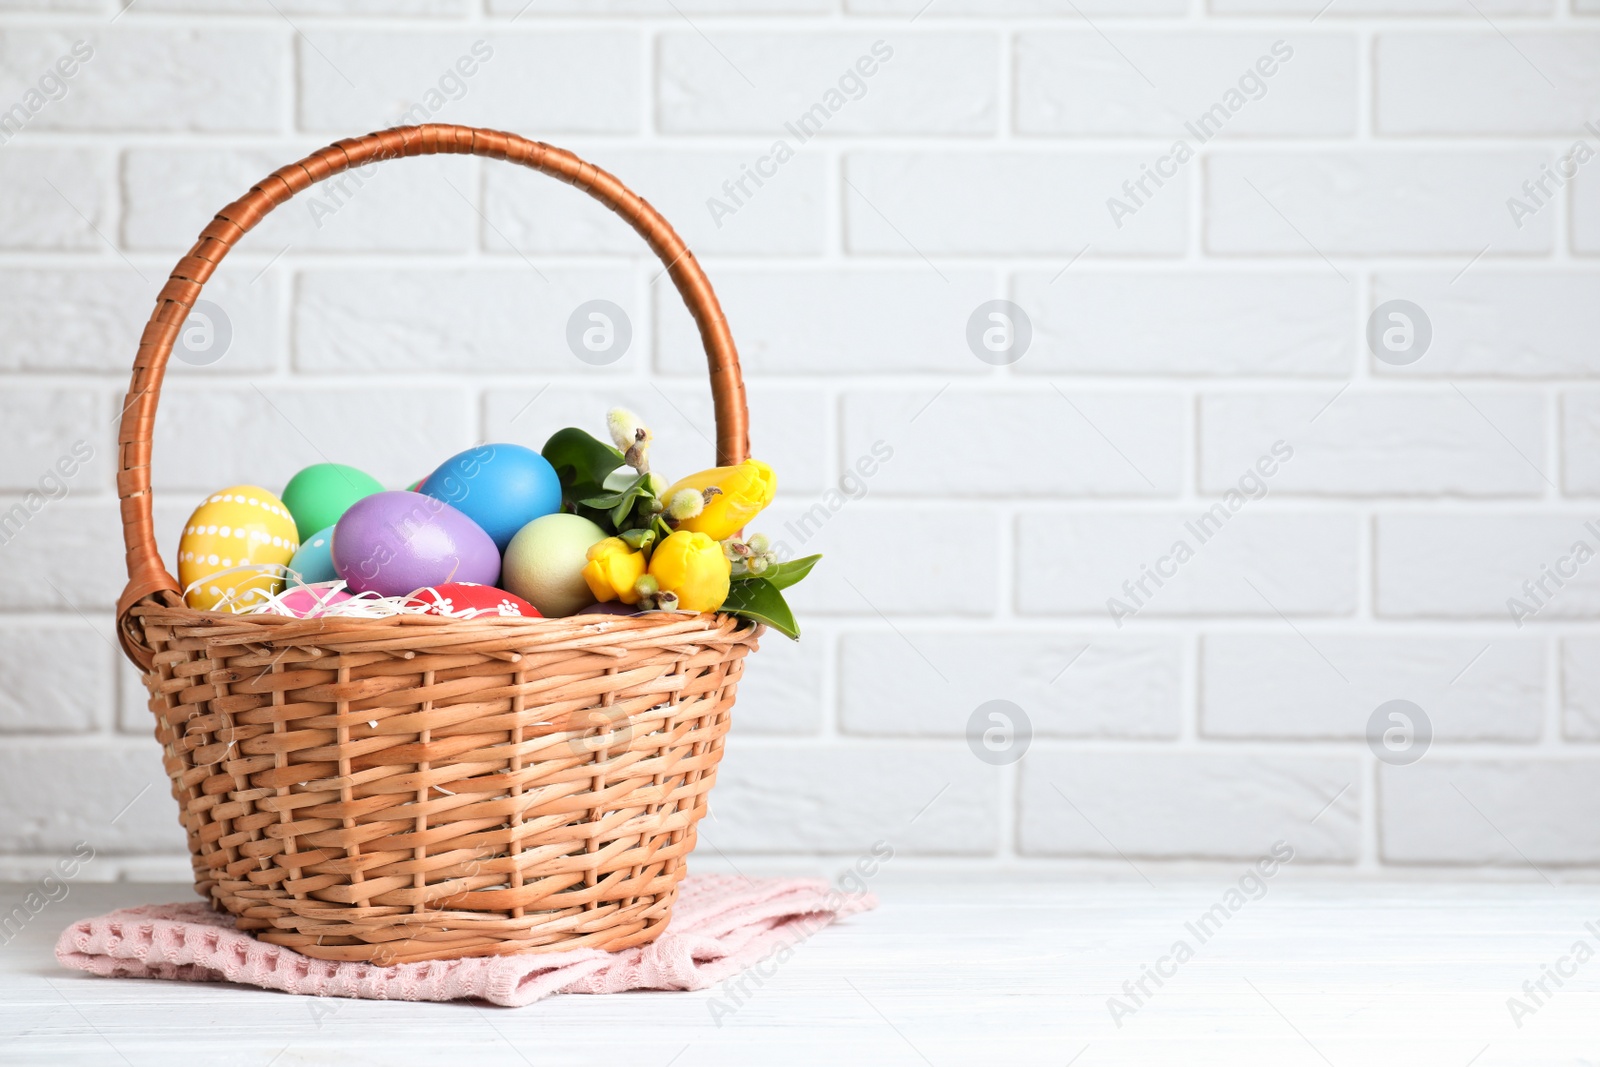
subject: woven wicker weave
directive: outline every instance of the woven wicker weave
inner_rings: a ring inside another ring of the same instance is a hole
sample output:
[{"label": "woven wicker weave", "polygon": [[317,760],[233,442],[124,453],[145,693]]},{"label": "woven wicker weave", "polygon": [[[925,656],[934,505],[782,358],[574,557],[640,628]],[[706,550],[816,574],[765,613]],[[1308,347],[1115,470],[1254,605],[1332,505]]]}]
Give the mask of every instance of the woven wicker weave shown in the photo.
[{"label": "woven wicker weave", "polygon": [[713,782],[744,658],[760,630],[726,615],[581,616],[564,619],[298,619],[195,611],[186,607],[154,544],[149,475],[152,428],[163,372],[179,331],[205,282],[235,242],[272,209],[317,181],[376,160],[450,152],[510,160],[577,185],[631,223],[663,262],[699,326],[710,363],[720,464],[737,463],[748,453],[745,403],[736,350],[706,275],[665,220],[612,176],[560,150],[503,132],[429,124],[338,142],[274,173],[220,213],[174,270],[143,333],[121,424],[119,485],[130,581],[119,603],[119,636],[144,676],[200,892],[262,939],[320,958],[385,963],[583,947],[619,949],[651,941],[665,926]]}]

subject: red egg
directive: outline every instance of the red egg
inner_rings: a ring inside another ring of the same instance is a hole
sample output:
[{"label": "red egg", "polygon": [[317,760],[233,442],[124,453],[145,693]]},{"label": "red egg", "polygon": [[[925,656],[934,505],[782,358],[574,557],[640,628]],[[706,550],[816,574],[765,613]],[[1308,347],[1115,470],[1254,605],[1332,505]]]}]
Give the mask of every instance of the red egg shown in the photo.
[{"label": "red egg", "polygon": [[462,582],[451,582],[416,590],[408,597],[407,604],[413,606],[426,606],[429,614],[461,619],[473,619],[483,617],[509,617],[542,618],[540,612],[529,602],[506,591],[492,586]]}]

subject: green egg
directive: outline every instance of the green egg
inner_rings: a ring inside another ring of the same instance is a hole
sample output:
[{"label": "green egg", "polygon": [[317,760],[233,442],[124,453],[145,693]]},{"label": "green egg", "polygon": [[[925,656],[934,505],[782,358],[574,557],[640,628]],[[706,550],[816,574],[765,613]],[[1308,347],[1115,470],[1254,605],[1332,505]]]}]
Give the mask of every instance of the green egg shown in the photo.
[{"label": "green egg", "polygon": [[321,463],[303,469],[291,478],[280,497],[295,520],[302,542],[309,540],[312,535],[335,524],[348,508],[358,500],[382,491],[382,484],[364,472],[344,464]]}]

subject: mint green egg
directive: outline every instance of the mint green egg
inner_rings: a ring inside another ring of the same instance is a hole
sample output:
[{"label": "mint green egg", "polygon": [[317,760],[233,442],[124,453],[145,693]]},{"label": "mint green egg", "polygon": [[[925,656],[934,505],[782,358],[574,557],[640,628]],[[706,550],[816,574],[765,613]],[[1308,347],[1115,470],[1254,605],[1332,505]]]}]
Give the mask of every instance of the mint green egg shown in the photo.
[{"label": "mint green egg", "polygon": [[302,542],[306,542],[316,533],[334,525],[347,509],[358,500],[382,491],[383,485],[363,471],[346,465],[330,463],[321,463],[303,469],[291,478],[280,497],[294,519]]}]

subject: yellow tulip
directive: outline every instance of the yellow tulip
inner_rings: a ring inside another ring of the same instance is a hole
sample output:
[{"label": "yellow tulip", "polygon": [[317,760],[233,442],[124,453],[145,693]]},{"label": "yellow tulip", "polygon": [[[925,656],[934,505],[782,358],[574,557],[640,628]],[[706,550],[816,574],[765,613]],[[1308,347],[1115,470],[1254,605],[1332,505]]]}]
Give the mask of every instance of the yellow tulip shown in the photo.
[{"label": "yellow tulip", "polygon": [[580,573],[598,601],[603,602],[618,600],[627,605],[636,604],[640,598],[634,587],[638,579],[645,573],[646,565],[643,553],[634,551],[620,537],[608,537],[589,547],[586,557],[588,561]]},{"label": "yellow tulip", "polygon": [[669,500],[680,490],[687,489],[703,492],[710,487],[721,491],[712,496],[698,515],[680,521],[677,529],[706,534],[716,542],[731,537],[772,501],[776,487],[776,475],[769,466],[755,459],[749,459],[735,466],[713,468],[691,475],[675,483],[660,499]]},{"label": "yellow tulip", "polygon": [[658,583],[662,591],[674,593],[678,599],[678,608],[691,611],[714,611],[721,606],[729,593],[731,565],[720,544],[705,533],[680,530],[671,534],[654,549],[649,566],[649,573]]}]

